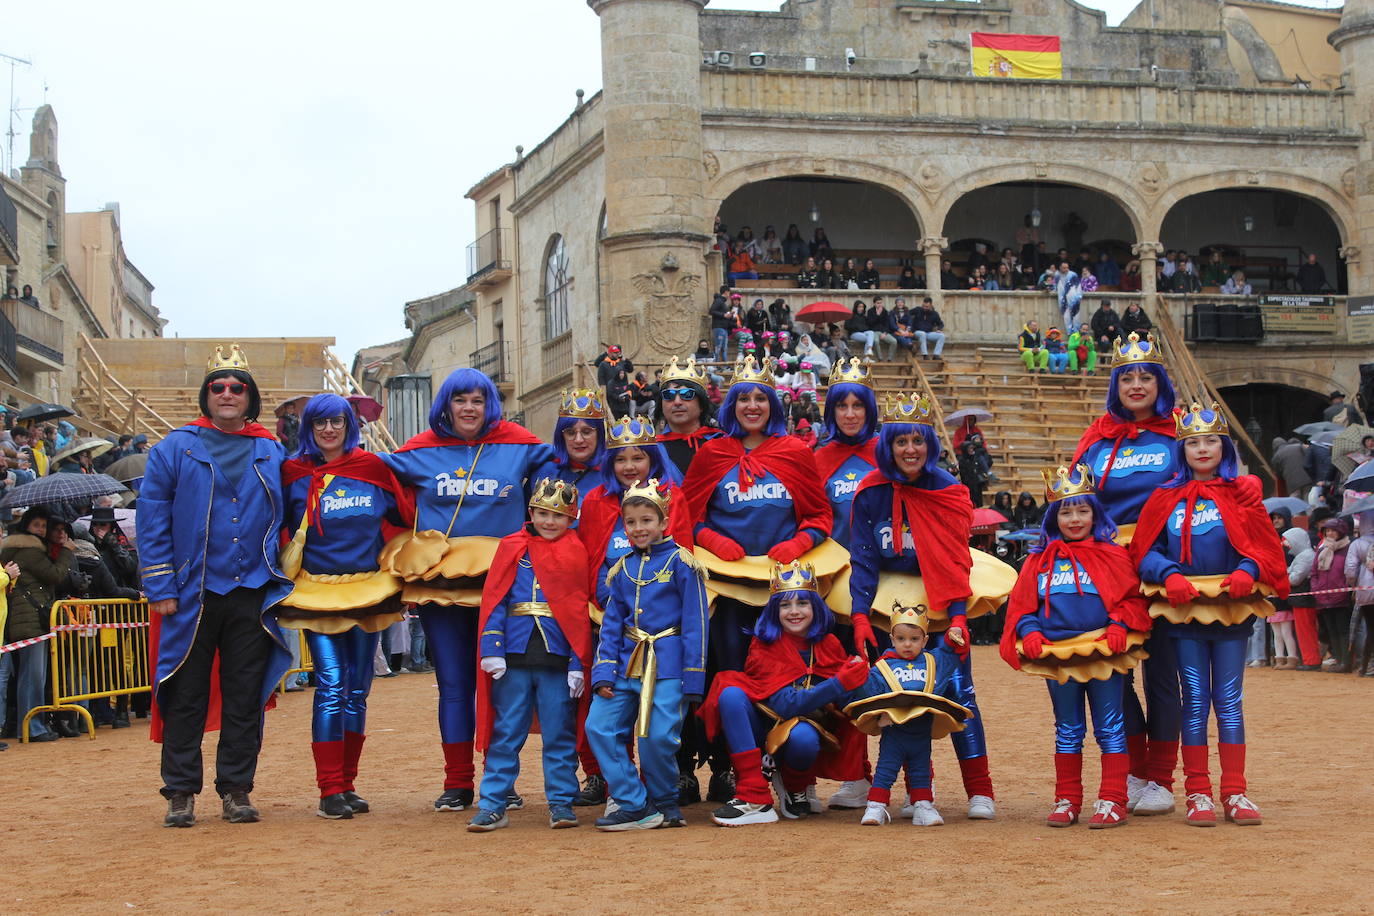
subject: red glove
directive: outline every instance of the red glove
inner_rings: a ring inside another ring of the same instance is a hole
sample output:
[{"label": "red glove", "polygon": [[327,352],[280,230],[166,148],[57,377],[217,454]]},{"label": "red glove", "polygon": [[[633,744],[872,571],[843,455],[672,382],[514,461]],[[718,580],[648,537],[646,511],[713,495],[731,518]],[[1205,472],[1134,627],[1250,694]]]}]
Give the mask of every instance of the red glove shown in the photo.
[{"label": "red glove", "polygon": [[1197,590],[1185,576],[1179,573],[1169,574],[1164,583],[1168,602],[1175,607],[1189,602],[1199,594]]},{"label": "red glove", "polygon": [[953,616],[945,633],[945,644],[962,659],[967,659],[971,650],[971,639],[967,624],[966,615],[961,613]]},{"label": "red glove", "polygon": [[1127,626],[1114,620],[1107,628],[1103,638],[1110,652],[1115,656],[1127,651]]},{"label": "red glove", "polygon": [[731,538],[709,528],[703,528],[695,536],[695,543],[710,551],[722,560],[733,561],[741,559],[746,555],[744,550],[740,544]]},{"label": "red glove", "polygon": [[769,557],[778,563],[789,564],[800,557],[813,547],[812,537],[805,533],[800,533],[795,536],[774,546],[768,553]]},{"label": "red glove", "polygon": [[857,656],[853,656],[844,662],[837,673],[836,678],[845,690],[854,690],[863,684],[868,677],[869,667],[865,660]]},{"label": "red glove", "polygon": [[1236,598],[1245,597],[1253,593],[1255,585],[1255,579],[1248,573],[1242,569],[1238,569],[1223,579],[1222,584],[1223,588],[1227,588],[1231,597]]},{"label": "red glove", "polygon": [[1022,656],[1029,660],[1039,659],[1043,655],[1045,646],[1051,645],[1039,631],[1029,631],[1022,639]]},{"label": "red glove", "polygon": [[856,650],[862,653],[865,647],[877,647],[877,641],[868,614],[853,613],[851,617],[854,633],[854,642]]}]

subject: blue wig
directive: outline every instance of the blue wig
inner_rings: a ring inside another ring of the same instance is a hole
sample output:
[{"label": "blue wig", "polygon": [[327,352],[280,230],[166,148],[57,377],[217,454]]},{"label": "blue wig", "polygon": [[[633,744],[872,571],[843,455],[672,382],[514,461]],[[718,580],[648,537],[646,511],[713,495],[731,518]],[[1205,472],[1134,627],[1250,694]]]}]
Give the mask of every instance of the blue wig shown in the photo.
[{"label": "blue wig", "polygon": [[[649,457],[650,461],[648,476],[658,480],[661,485],[673,484],[678,486],[681,482],[681,475],[676,466],[669,458],[661,445],[655,443],[642,446],[632,446],[643,449]],[[621,449],[613,448],[605,451],[600,467],[600,479],[605,492],[618,498],[623,495],[625,489],[615,475],[614,460],[616,455]]]},{"label": "blue wig", "polygon": [[1127,371],[1133,369],[1143,369],[1153,375],[1157,381],[1157,399],[1154,407],[1156,415],[1167,418],[1175,407],[1176,395],[1167,371],[1163,365],[1155,364],[1127,363],[1113,368],[1110,375],[1106,406],[1108,412],[1118,419],[1129,422],[1134,420],[1134,416],[1120,400],[1118,384],[1121,376]]},{"label": "blue wig", "polygon": [[793,598],[809,598],[813,611],[813,619],[810,627],[805,635],[808,642],[814,643],[833,630],[835,619],[833,613],[819,594],[809,590],[789,590],[771,595],[767,604],[760,613],[753,629],[754,635],[763,642],[770,644],[776,642],[783,632],[780,620],[780,605],[783,600]]},{"label": "blue wig", "polygon": [[324,462],[324,457],[315,440],[313,422],[317,419],[341,416],[345,419],[345,432],[342,452],[346,454],[357,448],[360,442],[360,426],[352,405],[342,396],[332,393],[321,393],[310,398],[300,416],[299,445],[294,457],[306,459],[318,464]]},{"label": "blue wig", "polygon": [[764,392],[769,402],[770,410],[768,422],[764,431],[767,436],[781,436],[787,434],[787,417],[776,389],[759,383],[739,383],[730,387],[718,411],[717,420],[721,429],[730,436],[737,438],[744,438],[746,433],[740,426],[735,414],[736,403],[742,393],[755,390]]},{"label": "blue wig", "polygon": [[[826,393],[821,438],[822,442],[838,441],[847,445],[856,445],[868,441],[877,433],[879,417],[875,394],[868,386],[850,382],[831,384]],[[866,411],[865,422],[858,435],[852,439],[840,433],[834,421],[835,408],[852,394],[859,398]]]},{"label": "blue wig", "polygon": [[605,458],[605,421],[574,417],[559,417],[556,422],[551,443],[555,456],[555,464],[560,467],[568,467],[572,462],[566,447],[564,432],[578,422],[584,422],[592,425],[596,432],[597,448],[587,466],[591,468],[600,467]]},{"label": "blue wig", "polygon": [[926,461],[922,468],[923,477],[938,470],[938,463],[941,453],[939,438],[934,428],[926,424],[900,423],[885,422],[881,425],[881,429],[875,451],[878,468],[887,479],[896,482],[906,482],[907,478],[896,466],[892,450],[896,437],[919,432],[925,441],[927,449]]},{"label": "blue wig", "polygon": [[[1222,457],[1217,469],[1217,477],[1227,481],[1234,481],[1239,474],[1239,457],[1233,441],[1229,435],[1220,435],[1222,450]],[[1187,439],[1177,439],[1173,446],[1173,459],[1177,470],[1174,477],[1163,488],[1175,488],[1193,480],[1193,470],[1186,462],[1185,445]],[[1204,417],[1212,417],[1212,411],[1205,409],[1202,413]]]},{"label": "blue wig", "polygon": [[1117,527],[1094,493],[1071,497],[1049,504],[1043,514],[1039,540],[1030,549],[1030,553],[1038,553],[1044,550],[1050,540],[1062,538],[1062,534],[1059,528],[1057,514],[1059,507],[1066,506],[1089,505],[1093,512],[1093,524],[1091,536],[1095,541],[1114,542],[1117,532]]},{"label": "blue wig", "polygon": [[478,435],[483,436],[502,418],[502,403],[500,394],[489,377],[478,370],[464,367],[456,369],[445,379],[435,397],[429,413],[430,428],[437,434],[446,438],[457,438],[452,428],[450,417],[450,402],[456,395],[478,393],[485,397],[485,418]]}]

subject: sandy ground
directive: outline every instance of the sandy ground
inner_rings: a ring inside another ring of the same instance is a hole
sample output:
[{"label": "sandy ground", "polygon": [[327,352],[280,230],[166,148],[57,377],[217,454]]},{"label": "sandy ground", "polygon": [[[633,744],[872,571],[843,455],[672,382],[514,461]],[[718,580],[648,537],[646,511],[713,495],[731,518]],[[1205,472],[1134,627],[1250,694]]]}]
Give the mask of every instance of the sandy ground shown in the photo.
[{"label": "sandy ground", "polygon": [[[585,823],[577,830],[549,831],[539,775],[537,735],[527,745],[520,789],[528,801],[507,829],[485,836],[466,833],[467,813],[433,813],[431,804],[441,787],[433,676],[408,675],[376,683],[359,791],[373,803],[374,813],[335,823],[317,817],[309,745],[310,693],[290,693],[270,716],[255,799],[265,816],[257,825],[231,825],[218,818],[218,799],[202,794],[199,825],[189,830],[163,829],[156,748],[140,727],[79,739],[11,748],[0,756],[0,913],[346,912],[379,914],[485,910],[508,912],[747,911],[1050,912],[1115,911],[1336,913],[1374,911],[1370,771],[1374,718],[1374,680],[1320,673],[1250,671],[1247,681],[1251,794],[1266,815],[1263,827],[1188,828],[1179,815],[1136,819],[1114,831],[1045,828],[1053,785],[1050,707],[1042,681],[1009,670],[988,647],[974,655],[999,807],[996,822],[968,822],[949,742],[936,745],[937,795],[947,826],[919,829],[899,820],[881,829],[859,828],[857,811],[730,831],[711,825],[706,804],[687,809],[689,828],[602,835]],[[1096,754],[1090,749],[1084,765],[1089,797],[1096,784]]]}]

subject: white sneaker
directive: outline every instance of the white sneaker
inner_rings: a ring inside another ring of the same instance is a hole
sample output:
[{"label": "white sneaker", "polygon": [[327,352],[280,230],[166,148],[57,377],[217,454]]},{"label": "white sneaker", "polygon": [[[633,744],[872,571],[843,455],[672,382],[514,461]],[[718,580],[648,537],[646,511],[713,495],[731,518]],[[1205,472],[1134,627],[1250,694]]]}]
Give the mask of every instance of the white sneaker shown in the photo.
[{"label": "white sneaker", "polygon": [[603,817],[608,817],[618,811],[619,811],[621,806],[612,798],[608,797],[605,806],[603,813]]},{"label": "white sneaker", "polygon": [[916,826],[939,826],[945,824],[942,817],[931,801],[922,800],[914,803],[913,810],[912,823]]},{"label": "white sneaker", "polygon": [[861,824],[867,826],[879,826],[888,824],[891,819],[887,806],[878,801],[869,801],[866,806],[865,812],[861,820]]},{"label": "white sneaker", "polygon": [[1128,797],[1126,805],[1128,812],[1134,812],[1137,804],[1144,789],[1149,784],[1147,780],[1128,774],[1127,777],[1127,793]]},{"label": "white sneaker", "polygon": [[729,827],[774,823],[778,822],[778,815],[772,804],[759,804],[749,803],[739,799],[733,799],[712,813],[712,820],[720,826]]},{"label": "white sneaker", "polygon": [[967,817],[971,819],[994,819],[996,815],[994,798],[982,795],[975,795],[969,798]]},{"label": "white sneaker", "polygon": [[908,801],[900,810],[900,816],[909,820],[914,815],[915,809],[915,803],[909,800],[909,795],[908,797]]},{"label": "white sneaker", "polygon": [[1173,813],[1175,809],[1175,798],[1172,792],[1153,781],[1149,781],[1142,790],[1134,808],[1128,807],[1128,811],[1141,816],[1160,815]]},{"label": "white sneaker", "polygon": [[825,809],[825,805],[818,797],[816,784],[813,783],[807,787],[806,793],[809,806],[813,814],[821,814]]},{"label": "white sneaker", "polygon": [[863,779],[855,781],[845,781],[839,790],[828,799],[828,807],[832,809],[862,809],[866,807],[868,793],[872,786],[870,780]]}]

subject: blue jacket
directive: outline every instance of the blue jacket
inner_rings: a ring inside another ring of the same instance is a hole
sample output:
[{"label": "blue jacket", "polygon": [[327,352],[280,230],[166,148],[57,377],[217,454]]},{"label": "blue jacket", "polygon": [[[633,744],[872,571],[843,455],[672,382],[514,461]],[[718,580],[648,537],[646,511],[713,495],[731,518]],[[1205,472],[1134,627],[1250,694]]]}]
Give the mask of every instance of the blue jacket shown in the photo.
[{"label": "blue jacket", "polygon": [[[943,640],[935,640],[913,660],[901,659],[893,649],[886,650],[870,671],[867,681],[847,697],[847,703],[882,695],[891,691],[882,670],[885,665],[901,684],[904,692],[924,693],[942,696],[954,702],[961,702],[954,677],[959,667],[959,660],[953,652],[944,647]],[[891,725],[883,729],[883,734],[893,731],[929,737],[932,719],[928,715],[923,715],[903,723]],[[933,657],[935,680],[933,684],[926,684],[927,655]]]},{"label": "blue jacket", "polygon": [[542,588],[536,577],[527,552],[519,559],[512,587],[495,606],[483,627],[479,640],[481,657],[505,657],[511,654],[524,654],[532,637],[538,631],[549,654],[567,658],[569,671],[582,671],[581,663],[571,648],[554,617],[508,616],[511,608],[518,603],[547,601]]},{"label": "blue jacket", "polygon": [[[401,482],[415,491],[417,507],[417,530],[437,530],[451,537],[470,536],[504,537],[520,529],[526,521],[526,507],[531,487],[539,478],[556,475],[552,448],[545,444],[501,443],[497,444],[426,447],[380,455]],[[461,509],[455,521],[454,514],[461,501]]]},{"label": "blue jacket", "polygon": [[197,630],[206,589],[222,592],[232,588],[233,576],[243,573],[222,542],[225,532],[212,529],[211,516],[238,509],[240,542],[252,550],[255,573],[266,573],[266,591],[261,622],[276,644],[263,680],[261,699],[264,704],[290,664],[290,654],[272,608],[290,593],[293,584],[282,575],[278,563],[278,538],[283,518],[280,466],[285,453],[277,440],[253,437],[252,468],[245,472],[236,491],[212,460],[201,438],[202,428],[187,425],[172,432],[150,451],[139,500],[139,549],[143,587],[149,601],[178,599],[178,612],[162,619],[155,685],[159,686],[179,668],[188,653]]}]

